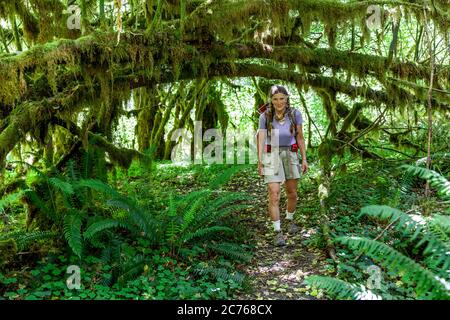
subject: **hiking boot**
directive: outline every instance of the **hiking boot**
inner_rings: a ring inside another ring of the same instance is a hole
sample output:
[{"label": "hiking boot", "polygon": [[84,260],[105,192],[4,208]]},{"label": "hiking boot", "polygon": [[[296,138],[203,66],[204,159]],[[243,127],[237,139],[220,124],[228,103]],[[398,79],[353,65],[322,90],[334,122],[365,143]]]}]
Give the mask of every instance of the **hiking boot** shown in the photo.
[{"label": "hiking boot", "polygon": [[282,232],[277,232],[274,240],[274,245],[277,246],[285,246],[286,244],[286,242],[284,236]]},{"label": "hiking boot", "polygon": [[292,234],[297,233],[300,229],[294,222],[290,222],[288,226],[288,233]]}]

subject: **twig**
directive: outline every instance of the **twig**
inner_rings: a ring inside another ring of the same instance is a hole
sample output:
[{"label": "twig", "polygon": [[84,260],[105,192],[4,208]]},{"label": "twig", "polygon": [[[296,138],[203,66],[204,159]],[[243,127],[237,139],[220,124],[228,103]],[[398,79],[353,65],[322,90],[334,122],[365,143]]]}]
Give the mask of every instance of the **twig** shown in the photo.
[{"label": "twig", "polygon": [[[397,218],[390,223],[386,228],[381,231],[381,233],[374,238],[375,241],[379,239],[384,233],[385,232],[399,219],[399,217]],[[354,263],[355,262],[361,257],[363,253],[361,253],[354,259]]]},{"label": "twig", "polygon": [[[391,227],[392,227],[393,224],[398,221],[400,217],[399,217],[395,219],[384,228],[373,240],[375,241],[379,240],[384,233]],[[361,253],[354,259],[354,263],[355,262],[361,257],[363,253]],[[405,212],[406,214],[414,210],[415,209],[408,210],[410,211]]]},{"label": "twig", "polygon": [[[432,93],[433,86],[435,63],[435,45],[434,47],[435,28],[433,28],[433,38],[431,37],[428,22],[429,24],[427,17],[426,12],[424,9],[425,23],[425,32],[427,36],[427,39],[429,43],[430,65],[431,71],[429,88],[427,98],[428,133],[427,148],[427,160],[426,165],[428,170],[431,166],[431,155],[432,133],[432,126],[433,122],[432,115],[432,97],[433,91]],[[427,179],[425,187],[425,197],[428,198],[430,191],[429,182]]]}]

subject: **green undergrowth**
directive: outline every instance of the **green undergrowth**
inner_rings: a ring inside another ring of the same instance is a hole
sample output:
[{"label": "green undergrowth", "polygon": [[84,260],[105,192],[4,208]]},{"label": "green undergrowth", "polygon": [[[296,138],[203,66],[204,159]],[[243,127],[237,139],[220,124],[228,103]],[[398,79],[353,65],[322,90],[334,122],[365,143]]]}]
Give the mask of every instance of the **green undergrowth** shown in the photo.
[{"label": "green undergrowth", "polygon": [[[233,176],[245,168],[237,166],[196,166],[178,167],[163,163],[154,163],[150,171],[136,161],[127,171],[119,169],[108,174],[108,180],[83,179],[83,174],[62,174],[51,178],[39,174],[28,180],[43,179],[49,183],[40,185],[48,186],[37,201],[43,207],[53,201],[58,207],[50,214],[53,225],[48,231],[37,228],[30,230],[21,230],[26,214],[19,200],[24,193],[28,195],[31,189],[17,192],[17,199],[11,198],[2,204],[15,218],[7,225],[2,225],[3,231],[0,242],[17,244],[12,255],[4,255],[0,271],[0,297],[6,299],[229,299],[242,290],[248,290],[248,282],[241,268],[252,259],[251,250],[253,244],[245,236],[245,229],[236,213],[249,208],[248,197],[244,192],[230,192],[223,189]],[[69,266],[78,266],[80,271],[80,288],[67,286],[66,281],[75,281]]]},{"label": "green undergrowth", "polygon": [[[449,201],[450,191],[448,164],[448,155],[444,154],[434,160],[433,170],[424,169],[420,164],[402,166],[394,162],[370,162],[349,166],[345,172],[337,173],[333,180],[328,204],[330,208],[331,234],[337,249],[337,261],[329,259],[324,271],[325,276],[314,276],[306,279],[306,284],[330,298],[345,299],[449,299],[450,286],[449,282],[450,258],[448,254],[450,246],[449,229]],[[321,246],[321,236],[319,232],[306,241],[312,246]],[[425,183],[429,180],[431,192],[429,198],[424,195]]]}]

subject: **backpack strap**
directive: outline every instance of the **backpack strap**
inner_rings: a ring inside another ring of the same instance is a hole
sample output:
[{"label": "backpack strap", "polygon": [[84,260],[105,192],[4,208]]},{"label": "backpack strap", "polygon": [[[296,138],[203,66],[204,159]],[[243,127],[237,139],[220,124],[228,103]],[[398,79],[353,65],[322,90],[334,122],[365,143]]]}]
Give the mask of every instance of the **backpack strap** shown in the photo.
[{"label": "backpack strap", "polygon": [[289,113],[288,114],[291,124],[294,124],[294,137],[297,145],[298,147],[297,134],[297,130],[295,118],[295,113],[296,109],[292,108],[291,107],[291,112]]},{"label": "backpack strap", "polygon": [[264,110],[264,114],[266,125],[266,133],[267,139],[269,146],[271,143],[271,123],[270,125],[267,115],[267,113],[269,109],[270,108],[266,108],[265,112]]}]

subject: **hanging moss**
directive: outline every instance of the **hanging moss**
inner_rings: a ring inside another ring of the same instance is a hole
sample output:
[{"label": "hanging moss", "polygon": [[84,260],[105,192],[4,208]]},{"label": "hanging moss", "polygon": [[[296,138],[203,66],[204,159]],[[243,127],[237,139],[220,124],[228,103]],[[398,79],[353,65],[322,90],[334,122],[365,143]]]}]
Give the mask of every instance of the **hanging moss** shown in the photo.
[{"label": "hanging moss", "polygon": [[340,134],[346,132],[355,121],[360,114],[360,113],[364,106],[364,104],[360,103],[355,103],[352,109],[345,118],[342,125],[340,129]]},{"label": "hanging moss", "polygon": [[321,168],[325,168],[326,170],[330,170],[332,158],[337,155],[339,151],[338,148],[340,144],[338,141],[330,139],[326,139],[321,142],[321,143],[318,148],[318,155],[320,163]]},{"label": "hanging moss", "polygon": [[90,143],[94,144],[106,151],[108,155],[112,162],[126,169],[129,168],[133,159],[141,159],[145,155],[133,149],[119,148],[117,147],[100,136],[92,133],[89,133]]}]

